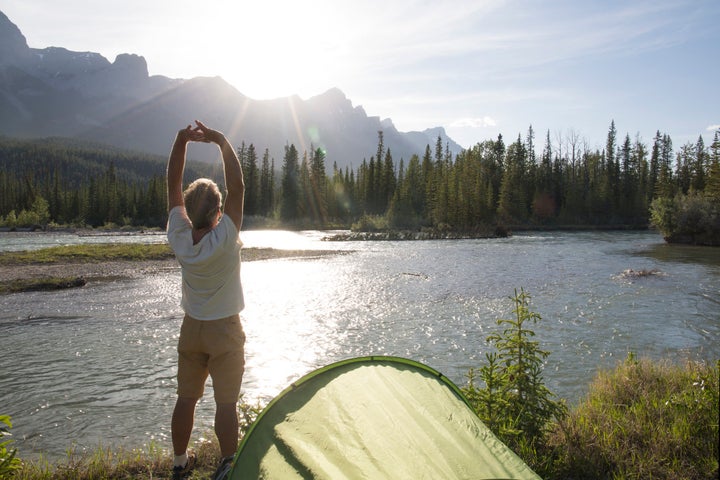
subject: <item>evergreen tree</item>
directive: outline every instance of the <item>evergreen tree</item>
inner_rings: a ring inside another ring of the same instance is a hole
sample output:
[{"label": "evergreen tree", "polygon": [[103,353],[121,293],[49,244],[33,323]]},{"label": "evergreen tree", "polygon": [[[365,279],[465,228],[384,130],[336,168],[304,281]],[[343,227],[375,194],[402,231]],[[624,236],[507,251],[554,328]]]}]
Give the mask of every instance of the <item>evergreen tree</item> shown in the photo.
[{"label": "evergreen tree", "polygon": [[660,139],[658,155],[658,180],[656,184],[655,197],[670,198],[674,197],[675,189],[673,185],[672,160],[672,143],[668,135],[664,134]]},{"label": "evergreen tree", "polygon": [[526,140],[527,159],[528,163],[534,165],[537,163],[534,143],[534,139],[535,135],[534,130],[531,123],[528,129]]},{"label": "evergreen tree", "polygon": [[[356,211],[359,215],[363,213],[368,213],[370,209],[367,196],[372,188],[367,186],[367,182],[369,166],[367,160],[365,158],[358,169],[353,182],[355,186],[355,195],[357,202]],[[356,172],[350,172],[354,174]]]},{"label": "evergreen tree", "polygon": [[543,220],[553,217],[557,211],[557,200],[555,197],[555,189],[553,183],[553,155],[550,137],[550,131],[548,130],[546,135],[546,139],[541,158],[540,163],[536,171],[535,180],[535,186],[532,199],[532,208],[533,214],[536,219]]},{"label": "evergreen tree", "polygon": [[66,221],[65,216],[64,199],[62,195],[62,190],[60,184],[60,175],[58,169],[54,167],[52,177],[52,192],[47,196],[50,198],[49,207],[49,214],[51,219],[53,219],[59,223],[65,223]]},{"label": "evergreen tree", "polygon": [[526,167],[524,183],[526,189],[525,194],[525,198],[532,203],[536,189],[536,178],[538,174],[538,165],[535,150],[534,140],[535,134],[532,125],[529,125],[525,140],[526,160]]},{"label": "evergreen tree", "polygon": [[349,221],[351,212],[351,201],[349,189],[347,187],[346,177],[338,167],[337,162],[333,162],[333,173],[331,181],[330,194],[328,198],[328,214],[330,218],[343,221]]},{"label": "evergreen tree", "polygon": [[680,193],[687,194],[690,190],[692,183],[693,171],[696,155],[694,144],[688,143],[681,147],[676,157],[676,162],[675,181]]},{"label": "evergreen tree", "polygon": [[165,176],[154,175],[151,179],[148,185],[148,191],[146,196],[148,205],[146,224],[152,226],[164,227],[167,220],[167,188]]},{"label": "evergreen tree", "polygon": [[527,216],[527,200],[525,196],[525,189],[523,183],[523,175],[525,171],[525,165],[527,153],[525,147],[519,135],[517,141],[508,148],[505,160],[505,168],[500,189],[500,195],[498,207],[498,215],[505,222],[522,222],[526,220]]},{"label": "evergreen tree", "polygon": [[487,341],[493,344],[495,351],[486,354],[487,364],[478,370],[485,387],[479,389],[475,382],[475,370],[469,370],[468,385],[462,389],[469,402],[482,420],[500,439],[514,450],[533,455],[546,441],[545,434],[551,420],[560,420],[568,413],[564,402],[553,399],[554,395],[545,385],[542,370],[549,352],[542,350],[538,341],[532,339],[535,334],[530,324],[536,324],[542,319],[540,315],[530,310],[530,296],[522,290],[511,298],[514,304],[513,318],[497,320],[499,330],[487,337]]},{"label": "evergreen tree", "polygon": [[397,184],[397,176],[396,178],[394,163],[390,149],[388,148],[385,154],[382,170],[381,201],[382,202],[381,211],[386,211],[392,198],[393,198]]},{"label": "evergreen tree", "polygon": [[410,214],[412,219],[417,222],[423,217],[426,203],[425,193],[426,193],[424,176],[422,167],[418,155],[412,155],[406,171],[403,188],[403,194],[409,205]]},{"label": "evergreen tree", "polygon": [[588,152],[585,157],[587,173],[587,182],[589,194],[587,204],[587,222],[590,224],[600,224],[609,220],[608,213],[612,210],[611,199],[611,188],[607,173],[604,151],[602,153],[597,152]]},{"label": "evergreen tree", "polygon": [[359,193],[358,182],[357,182],[354,170],[346,169],[344,179],[345,190],[346,190],[349,201],[349,213],[351,217],[356,217],[360,215],[361,209],[361,202]]},{"label": "evergreen tree", "polygon": [[614,121],[613,119],[608,132],[605,153],[605,160],[608,182],[610,189],[610,199],[612,207],[610,211],[615,212],[621,203],[620,193],[619,176],[620,167],[616,157],[616,150],[617,146],[616,139],[617,133]]},{"label": "evergreen tree", "polygon": [[660,153],[662,146],[662,137],[658,129],[654,138],[651,153],[648,182],[647,201],[648,205],[657,194],[657,187],[660,174]]},{"label": "evergreen tree", "polygon": [[431,224],[436,204],[437,198],[435,174],[431,153],[430,146],[426,144],[426,148],[423,156],[421,165],[422,171],[422,178],[425,184],[424,207],[424,211],[423,215]]},{"label": "evergreen tree", "polygon": [[321,224],[327,221],[328,214],[327,185],[327,179],[325,165],[325,153],[320,147],[314,150],[310,166],[309,186],[311,190],[310,195],[311,218],[316,222]]},{"label": "evergreen tree", "polygon": [[565,173],[567,165],[567,160],[566,156],[560,154],[561,150],[559,149],[553,160],[552,183],[553,191],[552,189],[552,194],[557,203],[557,209],[558,211],[562,210],[564,206],[563,201],[566,189],[565,180]]},{"label": "evergreen tree", "polygon": [[313,191],[310,176],[310,166],[307,151],[305,151],[299,168],[299,181],[300,201],[298,204],[298,209],[297,216],[301,218],[311,218],[313,214]]},{"label": "evergreen tree", "polygon": [[648,180],[649,172],[646,147],[641,141],[638,134],[633,147],[632,156],[632,163],[635,167],[636,173],[633,179],[635,182],[635,186],[631,188],[631,199],[634,219],[633,222],[637,224],[647,224],[648,220],[648,211],[650,202],[648,200]]},{"label": "evergreen tree", "polygon": [[713,201],[720,203],[720,129],[715,132],[713,142],[710,148],[710,161],[704,194]]},{"label": "evergreen tree", "polygon": [[701,192],[704,190],[705,186],[707,170],[709,166],[709,156],[704,144],[703,136],[699,136],[695,148],[696,157],[693,166],[692,173],[691,188],[697,192]]},{"label": "evergreen tree", "polygon": [[500,189],[503,178],[505,167],[505,161],[506,149],[503,137],[500,133],[495,141],[492,145],[487,168],[491,184],[493,196],[493,204],[496,209],[497,207],[500,194]]},{"label": "evergreen tree", "polygon": [[269,150],[266,148],[263,156],[259,182],[259,204],[257,214],[263,216],[268,216],[272,214],[274,207],[274,178],[275,174],[274,169],[274,161],[272,168],[270,161]]},{"label": "evergreen tree", "polygon": [[401,158],[399,169],[398,180],[398,185],[395,190],[388,209],[387,215],[388,219],[388,223],[391,227],[404,229],[407,228],[413,228],[412,221],[413,216],[411,209],[409,197],[405,180],[405,172],[403,160]]},{"label": "evergreen tree", "polygon": [[282,181],[281,179],[282,192],[280,212],[280,218],[285,221],[295,220],[298,215],[298,206],[301,200],[300,194],[298,153],[293,143],[290,146],[286,146],[282,170]]},{"label": "evergreen tree", "polygon": [[379,214],[378,195],[377,188],[379,183],[378,178],[378,170],[376,166],[376,161],[374,156],[371,156],[368,164],[367,165],[366,175],[364,177],[364,195],[366,208],[365,209],[366,212],[372,214]]},{"label": "evergreen tree", "polygon": [[244,141],[238,153],[242,165],[245,188],[244,205],[244,212],[250,216],[260,214],[261,209],[260,204],[261,192],[260,179],[261,173],[258,168],[258,164],[257,153],[252,143],[245,149]]},{"label": "evergreen tree", "polygon": [[435,198],[435,204],[432,216],[433,223],[437,225],[449,223],[449,177],[450,175],[449,166],[445,159],[443,152],[442,138],[439,135],[436,141],[435,150],[433,174]]},{"label": "evergreen tree", "polygon": [[91,177],[87,192],[88,209],[84,218],[83,217],[84,222],[94,227],[103,225],[104,221],[104,213],[101,199],[95,179]]},{"label": "evergreen tree", "polygon": [[629,134],[626,134],[623,144],[619,151],[619,157],[618,161],[621,167],[620,184],[621,185],[623,198],[627,199],[629,192],[633,187],[635,182],[636,169],[632,155],[632,144]]}]

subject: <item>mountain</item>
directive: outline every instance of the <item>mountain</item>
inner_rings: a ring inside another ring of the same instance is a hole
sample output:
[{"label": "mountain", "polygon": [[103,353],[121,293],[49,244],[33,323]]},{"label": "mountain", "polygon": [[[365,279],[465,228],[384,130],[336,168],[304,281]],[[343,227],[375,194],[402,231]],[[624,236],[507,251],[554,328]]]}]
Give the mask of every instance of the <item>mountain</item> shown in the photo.
[{"label": "mountain", "polygon": [[[402,157],[407,162],[413,154],[423,155],[428,144],[433,151],[439,135],[454,154],[462,149],[439,127],[419,132],[399,132],[389,119],[368,116],[361,106],[354,106],[341,90],[335,88],[305,101],[296,96],[271,100],[255,100],[247,97],[219,77],[198,77],[190,79],[173,79],[162,76],[149,76],[145,59],[139,55],[121,54],[112,63],[98,53],[70,51],[59,46],[40,49],[30,48],[19,28],[0,11],[0,131],[3,135],[29,138],[55,136],[77,138],[145,152],[167,155],[176,131],[197,118],[224,131],[237,147],[242,142],[254,145],[260,157],[267,148],[277,166],[281,165],[285,145],[294,144],[301,153],[322,147],[326,152],[326,166],[357,166],[377,153],[378,131],[382,131],[385,149],[389,148],[397,166]],[[206,155],[202,146],[194,146],[189,152],[190,157]]]}]

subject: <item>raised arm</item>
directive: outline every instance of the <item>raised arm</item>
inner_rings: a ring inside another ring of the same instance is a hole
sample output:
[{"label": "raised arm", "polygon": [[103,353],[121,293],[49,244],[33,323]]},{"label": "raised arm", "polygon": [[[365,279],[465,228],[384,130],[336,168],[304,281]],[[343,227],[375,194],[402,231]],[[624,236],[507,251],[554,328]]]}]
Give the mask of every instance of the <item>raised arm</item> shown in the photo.
[{"label": "raised arm", "polygon": [[221,132],[206,127],[202,122],[196,121],[199,130],[203,133],[205,140],[217,144],[221,151],[223,162],[225,182],[227,193],[223,214],[229,216],[239,231],[242,225],[244,204],[244,192],[245,188],[242,168],[232,145]]},{"label": "raised arm", "polygon": [[180,130],[177,135],[169,157],[167,169],[167,185],[168,211],[175,207],[184,205],[183,193],[182,188],[184,169],[186,159],[187,143],[191,141],[204,141],[204,134],[197,128],[193,129],[189,124],[185,129]]}]

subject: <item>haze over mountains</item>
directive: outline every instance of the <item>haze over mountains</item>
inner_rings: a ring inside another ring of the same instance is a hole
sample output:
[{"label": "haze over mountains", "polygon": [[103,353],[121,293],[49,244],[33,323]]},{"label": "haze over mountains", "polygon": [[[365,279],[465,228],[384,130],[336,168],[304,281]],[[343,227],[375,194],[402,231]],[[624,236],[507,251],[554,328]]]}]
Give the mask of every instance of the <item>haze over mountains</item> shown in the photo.
[{"label": "haze over mountains", "polygon": [[254,144],[260,158],[267,147],[278,168],[281,164],[285,145],[294,144],[301,153],[320,147],[326,151],[326,166],[357,166],[377,153],[378,131],[383,131],[385,149],[389,148],[396,166],[403,157],[406,163],[413,154],[423,155],[428,144],[433,151],[438,137],[456,154],[462,148],[445,134],[443,127],[430,128],[422,132],[399,132],[390,121],[368,116],[361,106],[354,106],[341,90],[335,88],[305,101],[296,96],[271,100],[255,100],[247,97],[219,77],[198,77],[191,79],[173,79],[162,76],[149,76],[145,58],[132,54],[120,54],[112,63],[98,53],[70,51],[60,47],[30,48],[20,29],[0,11],[0,135],[26,138],[56,136],[75,138],[161,155],[168,153],[176,131],[196,118],[224,131],[234,143]]}]

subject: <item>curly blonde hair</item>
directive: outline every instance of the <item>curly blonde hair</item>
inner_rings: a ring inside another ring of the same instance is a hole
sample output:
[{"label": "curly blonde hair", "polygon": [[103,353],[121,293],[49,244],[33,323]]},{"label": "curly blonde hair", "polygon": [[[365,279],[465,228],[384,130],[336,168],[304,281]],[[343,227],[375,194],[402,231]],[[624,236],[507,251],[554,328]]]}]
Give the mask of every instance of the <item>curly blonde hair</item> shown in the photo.
[{"label": "curly blonde hair", "polygon": [[192,182],[183,193],[186,211],[194,229],[202,229],[213,225],[221,208],[222,196],[216,183],[209,179],[203,177]]}]

